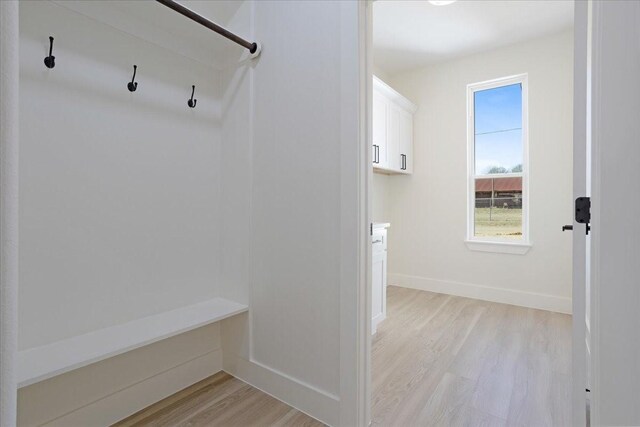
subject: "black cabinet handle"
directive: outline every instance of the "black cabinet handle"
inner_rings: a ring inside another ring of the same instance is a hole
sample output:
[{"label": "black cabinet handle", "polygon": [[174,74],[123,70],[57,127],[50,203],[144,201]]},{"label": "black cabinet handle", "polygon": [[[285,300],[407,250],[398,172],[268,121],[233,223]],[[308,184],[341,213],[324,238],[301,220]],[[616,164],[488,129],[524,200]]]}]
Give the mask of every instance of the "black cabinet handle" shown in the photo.
[{"label": "black cabinet handle", "polygon": [[566,225],[562,226],[562,232],[569,230],[573,230],[573,225]]},{"label": "black cabinet handle", "polygon": [[401,154],[401,170],[406,170],[406,156],[405,154]]}]

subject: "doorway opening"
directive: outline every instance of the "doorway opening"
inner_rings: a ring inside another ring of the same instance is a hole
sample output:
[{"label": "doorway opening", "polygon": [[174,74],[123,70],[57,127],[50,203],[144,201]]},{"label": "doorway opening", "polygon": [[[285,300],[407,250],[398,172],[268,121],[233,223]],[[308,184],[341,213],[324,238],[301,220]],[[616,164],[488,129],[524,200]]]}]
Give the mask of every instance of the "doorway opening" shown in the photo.
[{"label": "doorway opening", "polygon": [[372,279],[371,284],[371,420],[374,425],[457,424],[475,423],[541,425],[572,425],[572,333],[573,240],[571,232],[562,225],[572,224],[574,192],[574,3],[570,1],[380,1],[371,4],[371,130]]}]

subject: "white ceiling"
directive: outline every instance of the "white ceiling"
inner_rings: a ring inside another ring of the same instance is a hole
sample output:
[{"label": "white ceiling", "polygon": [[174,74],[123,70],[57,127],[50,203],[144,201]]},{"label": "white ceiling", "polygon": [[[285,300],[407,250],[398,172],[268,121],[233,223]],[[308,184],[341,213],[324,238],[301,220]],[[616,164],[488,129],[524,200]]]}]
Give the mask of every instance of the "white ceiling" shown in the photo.
[{"label": "white ceiling", "polygon": [[573,27],[573,1],[561,0],[461,0],[446,6],[435,6],[426,1],[379,0],[374,3],[373,16],[374,65],[385,73],[392,74],[421,67],[430,64],[527,40],[562,31]]}]

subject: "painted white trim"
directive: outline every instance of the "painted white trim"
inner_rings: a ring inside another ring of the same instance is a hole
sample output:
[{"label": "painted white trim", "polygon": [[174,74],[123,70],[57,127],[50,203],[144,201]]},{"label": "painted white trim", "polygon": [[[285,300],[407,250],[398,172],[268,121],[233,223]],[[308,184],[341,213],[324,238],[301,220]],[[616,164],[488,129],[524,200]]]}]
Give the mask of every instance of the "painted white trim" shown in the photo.
[{"label": "painted white trim", "polygon": [[17,391],[16,384],[16,370],[18,315],[18,256],[19,250],[18,228],[19,214],[18,210],[19,154],[19,9],[18,1],[0,1],[0,425],[9,427],[16,424]]},{"label": "painted white trim", "polygon": [[386,319],[386,315],[382,313],[372,318],[372,323],[371,334],[374,335],[376,334],[378,325],[383,321]]},{"label": "painted white trim", "polygon": [[492,241],[470,240],[465,240],[465,243],[468,249],[475,251],[512,254],[523,255],[527,253],[531,249],[532,245],[531,243],[510,242],[504,241]]},{"label": "painted white trim", "polygon": [[[602,90],[601,84],[595,77],[601,67],[594,58],[595,54],[591,53],[592,64],[589,72],[591,76],[591,83],[588,89],[591,95],[589,103],[592,112],[588,117],[591,121],[591,125],[587,130],[592,132],[591,139],[592,172],[591,177],[591,230],[590,266],[591,310],[589,318],[590,323],[591,355],[589,362],[591,383],[592,388],[590,394],[590,422],[592,426],[601,426],[601,383],[600,378],[601,372],[600,349],[601,345],[600,330],[601,305],[600,300],[600,289],[601,279],[600,274],[601,256],[600,251],[601,243],[600,228],[601,208],[599,200],[601,193],[601,143],[596,132],[597,123],[600,119],[601,110],[597,104],[592,102],[596,92]],[[590,45],[592,52],[600,49],[601,40],[597,38],[602,31],[600,19],[602,14],[603,1],[588,1],[590,16]]]},{"label": "painted white trim", "polygon": [[497,288],[476,284],[437,279],[394,273],[389,275],[389,282],[396,286],[470,298],[531,308],[570,314],[572,305],[571,298],[501,288]]},{"label": "painted white trim", "polygon": [[[588,181],[587,165],[589,157],[587,153],[587,138],[590,132],[587,128],[587,104],[590,98],[587,94],[589,90],[588,83],[588,67],[590,63],[589,34],[590,2],[583,1],[574,3],[574,58],[573,125],[573,198],[587,195]],[[586,357],[588,351],[586,337],[586,286],[587,274],[586,256],[587,246],[586,235],[581,231],[583,226],[574,222],[575,231],[572,237],[573,264],[572,305],[573,316],[572,329],[572,387],[571,391],[572,405],[572,419],[575,426],[586,426],[586,393],[589,364]],[[591,418],[592,425],[597,425]]]},{"label": "painted white trim", "polygon": [[225,371],[256,388],[330,426],[338,426],[340,421],[340,398],[334,395],[256,361],[250,361],[238,356],[230,364],[225,353]]},{"label": "painted white trim", "polygon": [[598,134],[598,127],[602,111],[599,104],[593,102],[594,98],[599,98],[599,93],[602,89],[600,81],[597,77],[603,65],[599,63],[597,56],[601,51],[603,26],[602,19],[603,10],[605,6],[603,2],[589,0],[587,4],[588,10],[588,44],[589,54],[587,66],[588,83],[587,120],[587,134],[591,142],[591,175],[586,178],[591,180],[591,229],[591,243],[590,262],[591,312],[589,317],[591,338],[591,357],[589,361],[591,384],[592,388],[590,394],[590,422],[592,426],[601,426],[601,390],[600,377],[601,373],[600,348],[601,344],[600,331],[600,265],[601,261],[600,250],[601,242],[600,229],[601,207],[599,201],[601,194],[602,171],[601,162],[601,141]]},{"label": "painted white trim", "polygon": [[[467,241],[484,242],[506,241],[501,239],[482,237],[475,237],[474,227],[475,183],[476,178],[522,177],[523,192],[522,197],[522,239],[518,243],[531,246],[529,228],[529,175],[530,171],[529,158],[528,89],[528,73],[510,76],[467,85],[467,172],[468,176],[467,199]],[[522,127],[523,149],[523,173],[498,174],[492,175],[477,174],[475,170],[475,146],[474,123],[474,92],[495,88],[514,84],[521,84],[522,90]]]},{"label": "painted white trim", "polygon": [[[339,426],[347,427],[364,427],[370,425],[371,401],[371,380],[370,376],[371,356],[371,304],[372,246],[370,242],[369,226],[372,221],[372,208],[370,188],[373,178],[371,151],[372,138],[371,131],[373,85],[372,28],[372,1],[342,2],[342,8],[356,4],[357,29],[352,20],[343,13],[341,29],[346,36],[353,30],[357,31],[358,68],[355,82],[343,78],[342,96],[351,94],[353,87],[357,89],[357,108],[358,136],[343,135],[341,147],[341,176],[355,178],[355,187],[351,192],[343,190],[350,181],[343,182],[341,200],[345,206],[357,200],[354,230],[350,230],[351,222],[348,216],[341,219],[342,248],[348,248],[353,241],[352,233],[355,232],[356,249],[355,260],[355,284],[345,263],[341,263],[340,300],[340,396]],[[343,46],[344,65],[354,53],[348,46]],[[349,72],[343,65],[341,74]],[[347,124],[351,119],[342,115]],[[353,147],[357,151],[352,154]],[[346,259],[342,253],[341,259]]]}]

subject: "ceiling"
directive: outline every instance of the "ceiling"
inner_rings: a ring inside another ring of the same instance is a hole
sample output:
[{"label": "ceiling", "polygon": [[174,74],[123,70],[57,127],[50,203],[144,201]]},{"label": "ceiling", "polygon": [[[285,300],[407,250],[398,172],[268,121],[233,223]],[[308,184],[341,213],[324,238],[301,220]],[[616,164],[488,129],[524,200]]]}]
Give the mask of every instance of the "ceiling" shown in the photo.
[{"label": "ceiling", "polygon": [[379,0],[374,3],[373,16],[373,29],[374,63],[377,68],[390,75],[458,57],[540,37],[546,35],[556,33],[573,26],[573,1],[561,0],[469,0],[465,1],[461,0],[447,6],[435,6],[426,1]]}]

